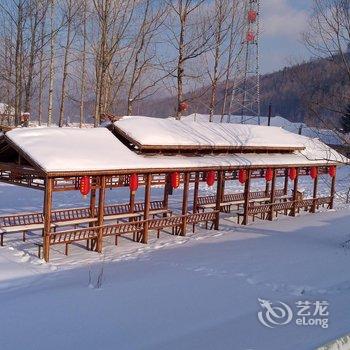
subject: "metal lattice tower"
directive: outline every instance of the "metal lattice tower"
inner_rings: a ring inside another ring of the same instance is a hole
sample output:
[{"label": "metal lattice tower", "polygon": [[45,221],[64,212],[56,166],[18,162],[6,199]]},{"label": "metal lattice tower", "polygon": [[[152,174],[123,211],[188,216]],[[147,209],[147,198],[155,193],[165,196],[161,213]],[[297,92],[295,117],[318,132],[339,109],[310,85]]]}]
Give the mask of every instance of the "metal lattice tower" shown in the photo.
[{"label": "metal lattice tower", "polygon": [[256,119],[258,124],[260,124],[260,76],[259,53],[260,18],[260,0],[244,0],[240,11],[242,12],[241,35],[241,46],[238,54],[236,70],[234,73],[234,79],[232,92],[230,114],[237,114],[241,115],[241,124],[249,120]]}]

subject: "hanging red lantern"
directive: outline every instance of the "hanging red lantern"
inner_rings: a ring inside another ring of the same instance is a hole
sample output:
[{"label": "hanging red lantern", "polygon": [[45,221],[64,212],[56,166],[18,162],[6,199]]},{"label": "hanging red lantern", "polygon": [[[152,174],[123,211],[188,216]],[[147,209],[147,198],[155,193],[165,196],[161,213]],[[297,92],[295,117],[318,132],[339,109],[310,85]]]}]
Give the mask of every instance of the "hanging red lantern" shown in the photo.
[{"label": "hanging red lantern", "polygon": [[294,168],[290,168],[289,171],[289,178],[293,181],[296,179],[297,175],[297,169],[293,167]]},{"label": "hanging red lantern", "polygon": [[273,169],[271,168],[267,168],[265,174],[265,179],[267,182],[272,181],[273,177]]},{"label": "hanging red lantern", "polygon": [[251,31],[249,31],[246,36],[246,39],[248,43],[253,42],[255,39],[255,34]]},{"label": "hanging red lantern", "polygon": [[206,182],[209,187],[213,186],[215,181],[215,172],[213,171],[208,171],[206,175]]},{"label": "hanging red lantern", "polygon": [[91,189],[91,184],[90,177],[86,176],[83,176],[80,181],[80,185],[79,188],[81,193],[84,197],[88,195]]},{"label": "hanging red lantern", "polygon": [[248,20],[250,23],[254,23],[256,21],[257,17],[257,12],[253,10],[249,10],[248,13]]},{"label": "hanging red lantern", "polygon": [[135,173],[131,175],[130,174],[129,187],[131,192],[134,193],[137,191],[139,183],[138,175]]},{"label": "hanging red lantern", "polygon": [[186,111],[187,111],[189,107],[188,103],[184,102],[181,102],[179,105],[179,109],[181,112]]},{"label": "hanging red lantern", "polygon": [[328,172],[330,176],[331,178],[332,176],[332,178],[336,176],[336,166],[333,165],[329,167]]},{"label": "hanging red lantern", "polygon": [[246,182],[247,178],[247,173],[245,169],[240,169],[239,172],[239,177],[238,175],[239,181],[242,185],[243,184]]},{"label": "hanging red lantern", "polygon": [[178,172],[175,172],[171,173],[171,183],[172,189],[173,187],[175,189],[179,187],[180,183],[180,174]]},{"label": "hanging red lantern", "polygon": [[310,175],[312,179],[316,179],[318,175],[318,168],[316,167],[311,167],[310,174]]}]

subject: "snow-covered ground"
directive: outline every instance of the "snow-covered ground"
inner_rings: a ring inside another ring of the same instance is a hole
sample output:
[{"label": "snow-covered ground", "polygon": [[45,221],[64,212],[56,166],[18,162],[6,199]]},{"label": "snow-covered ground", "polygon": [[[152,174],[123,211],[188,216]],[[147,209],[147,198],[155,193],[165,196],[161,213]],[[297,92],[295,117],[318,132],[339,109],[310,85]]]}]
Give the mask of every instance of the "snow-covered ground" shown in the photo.
[{"label": "snow-covered ground", "polygon": [[[6,246],[0,249],[0,350],[28,349],[81,349],[85,350],[136,349],[208,349],[261,350],[310,349],[350,332],[350,278],[348,272],[350,261],[350,227],[350,208],[344,203],[349,182],[349,168],[342,168],[338,174],[337,210],[292,218],[282,216],[275,222],[258,221],[246,227],[236,225],[229,214],[221,220],[220,232],[201,229],[184,237],[176,237],[163,233],[158,241],[154,234],[149,245],[141,245],[122,238],[118,247],[114,246],[112,240],[105,242],[104,254],[89,252],[78,246],[73,246],[68,257],[64,256],[62,247],[53,247],[51,263],[47,264],[36,258],[36,248],[32,243],[40,237],[34,234],[23,244],[20,234],[5,238]],[[329,327],[311,326],[298,326],[293,322],[270,329],[258,321],[258,312],[262,310],[258,299],[287,303],[295,311],[295,301],[328,301]],[[42,192],[0,184],[0,214],[18,211],[40,210],[42,203]],[[55,207],[80,206],[83,200],[77,192],[54,195]],[[126,190],[113,190],[108,193],[108,202],[125,202],[129,196]],[[329,194],[329,178],[320,179],[320,193]],[[172,208],[180,208],[181,190],[177,190],[171,201]],[[227,184],[227,192],[243,190],[239,184]],[[302,179],[301,185],[308,194],[311,190],[309,179]],[[152,199],[161,198],[161,189],[153,189]],[[102,273],[102,287],[97,289],[98,279]],[[203,188],[202,192],[209,193],[211,189]]]}]

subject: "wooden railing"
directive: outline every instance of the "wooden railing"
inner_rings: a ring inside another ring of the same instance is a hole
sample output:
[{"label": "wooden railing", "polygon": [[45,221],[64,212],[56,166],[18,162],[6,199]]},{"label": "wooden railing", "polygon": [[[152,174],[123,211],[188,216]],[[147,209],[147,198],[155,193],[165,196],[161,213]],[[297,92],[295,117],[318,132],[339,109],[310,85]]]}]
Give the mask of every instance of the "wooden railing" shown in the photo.
[{"label": "wooden railing", "polygon": [[[224,195],[222,203],[236,202],[243,201],[244,199],[244,195],[244,192],[234,193]],[[197,201],[197,205],[202,205],[215,204],[216,202],[216,198],[215,194],[210,196],[204,196],[198,197]],[[254,192],[250,192],[249,197],[249,199],[258,199],[263,198],[270,197],[270,193],[271,192],[267,193],[264,191],[258,191]],[[275,190],[275,197],[280,197],[284,195],[284,189],[279,189]]]},{"label": "wooden railing", "polygon": [[93,239],[97,239],[98,233],[102,230],[102,237],[111,236],[119,236],[127,234],[141,233],[147,222],[149,230],[162,230],[166,228],[180,227],[185,219],[187,224],[194,224],[202,222],[212,222],[216,219],[217,211],[212,211],[212,212],[192,214],[155,219],[144,220],[132,222],[125,222],[116,224],[97,227],[78,229],[61,231],[59,232],[54,232],[50,234],[50,245],[61,244],[67,244],[78,241]]},{"label": "wooden railing", "polygon": [[[291,210],[295,202],[295,208],[298,209],[304,208],[306,210],[311,208],[314,204],[314,199],[307,199],[299,200],[294,202],[290,201],[275,203],[272,204],[270,203],[258,205],[253,205],[248,207],[248,215],[252,216],[253,215],[268,213],[271,211],[271,207],[274,212],[277,212],[287,210]],[[320,197],[315,199],[316,206],[328,204],[328,206],[331,202],[331,197]]]},{"label": "wooden railing", "polygon": [[[35,212],[34,213],[18,214],[0,216],[0,227],[8,227],[37,224],[43,224],[44,220],[43,212]],[[51,219],[52,223],[78,220],[92,217],[90,208],[85,207],[83,208],[77,208],[67,209],[53,210],[51,214]],[[116,205],[107,205],[104,209],[104,215],[107,216],[130,213],[130,204],[118,204]],[[155,210],[164,209],[164,205],[163,201],[152,201],[150,204],[150,210]],[[139,202],[135,204],[134,212],[143,212],[144,208],[144,202]],[[95,207],[94,216],[97,216],[97,209]]]}]

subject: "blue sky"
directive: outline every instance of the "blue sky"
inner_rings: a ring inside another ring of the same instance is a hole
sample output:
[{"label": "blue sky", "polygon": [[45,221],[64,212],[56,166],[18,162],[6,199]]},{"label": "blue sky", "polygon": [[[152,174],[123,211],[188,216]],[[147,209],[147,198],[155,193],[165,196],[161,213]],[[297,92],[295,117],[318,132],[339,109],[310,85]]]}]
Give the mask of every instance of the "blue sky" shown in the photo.
[{"label": "blue sky", "polygon": [[301,61],[310,57],[308,52],[301,42],[301,34],[307,27],[307,21],[312,0],[261,0],[261,49],[261,69],[262,73],[275,71],[298,61]]}]

